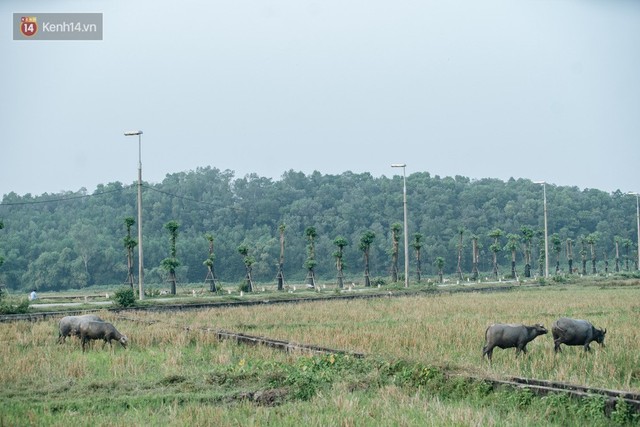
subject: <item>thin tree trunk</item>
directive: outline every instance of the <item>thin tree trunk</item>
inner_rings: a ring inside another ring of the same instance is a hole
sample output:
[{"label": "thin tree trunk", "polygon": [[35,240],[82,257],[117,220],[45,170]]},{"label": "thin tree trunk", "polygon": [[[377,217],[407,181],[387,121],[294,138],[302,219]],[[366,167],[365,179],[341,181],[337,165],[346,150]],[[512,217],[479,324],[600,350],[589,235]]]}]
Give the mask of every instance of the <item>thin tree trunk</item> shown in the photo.
[{"label": "thin tree trunk", "polygon": [[245,276],[246,282],[246,286],[247,292],[253,292],[254,288],[252,280],[252,271],[251,267],[246,267],[246,278]]},{"label": "thin tree trunk", "polygon": [[171,295],[176,295],[176,281],[175,270],[174,272],[173,270],[169,272],[169,276],[168,281],[170,282],[171,286],[171,292],[170,290]]},{"label": "thin tree trunk", "polygon": [[573,274],[573,254],[572,241],[568,240],[567,241],[567,257],[569,268],[569,274]]},{"label": "thin tree trunk", "polygon": [[369,256],[368,252],[365,252],[364,256],[365,266],[364,276],[365,280],[365,287],[370,287],[369,266]]},{"label": "thin tree trunk", "polygon": [[544,259],[545,254],[541,251],[539,259],[539,276],[542,277],[544,276]]},{"label": "thin tree trunk", "polygon": [[478,254],[477,239],[473,238],[472,241],[472,277],[473,281],[478,280],[479,273],[478,266]]},{"label": "thin tree trunk", "polygon": [[284,265],[284,251],[285,247],[284,228],[284,224],[280,228],[280,255],[278,267],[277,280],[277,290],[281,292],[284,288],[284,275],[283,271]]},{"label": "thin tree trunk", "polygon": [[217,287],[215,281],[215,277],[213,263],[214,245],[213,241],[213,237],[211,235],[209,242],[209,258],[207,261],[207,275],[205,279],[205,284],[209,282],[209,288],[210,292],[217,292]]},{"label": "thin tree trunk", "polygon": [[398,266],[399,250],[399,246],[398,242],[397,237],[394,232],[393,239],[392,264],[391,273],[391,278],[393,283],[396,283],[398,280]]},{"label": "thin tree trunk", "polygon": [[281,292],[284,288],[284,283],[283,264],[279,263],[278,271],[277,276],[277,290]]},{"label": "thin tree trunk", "polygon": [[628,271],[629,271],[629,248],[627,245],[626,249],[625,264],[625,270]]},{"label": "thin tree trunk", "polygon": [[458,277],[461,282],[463,279],[463,275],[461,267],[462,260],[463,240],[463,235],[461,231],[459,234],[458,252],[457,267],[457,269]]},{"label": "thin tree trunk", "polygon": [[128,274],[127,281],[128,282],[132,290],[134,288],[134,284],[133,265],[133,257],[132,248],[128,246],[127,249],[128,254],[127,255]]},{"label": "thin tree trunk", "polygon": [[207,275],[205,279],[205,283],[209,283],[209,291],[214,293],[217,292],[217,287],[215,282],[214,273],[212,267],[208,266],[208,270]]},{"label": "thin tree trunk", "polygon": [[531,251],[530,242],[525,242],[525,269],[524,274],[525,278],[530,278],[531,276]]}]

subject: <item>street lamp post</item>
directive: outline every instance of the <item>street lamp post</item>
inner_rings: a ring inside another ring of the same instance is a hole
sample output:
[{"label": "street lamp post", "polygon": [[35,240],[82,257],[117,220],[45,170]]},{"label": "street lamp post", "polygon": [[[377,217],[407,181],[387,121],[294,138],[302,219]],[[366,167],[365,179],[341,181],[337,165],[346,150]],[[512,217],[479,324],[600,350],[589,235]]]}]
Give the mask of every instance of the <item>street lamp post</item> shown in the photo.
[{"label": "street lamp post", "polygon": [[405,288],[408,288],[409,268],[409,260],[408,237],[407,210],[407,202],[406,179],[406,164],[392,164],[391,167],[403,169],[403,203],[404,225],[404,261],[405,271],[404,284]]},{"label": "street lamp post", "polygon": [[549,249],[548,242],[547,214],[546,191],[546,181],[537,181],[533,183],[540,184],[543,186],[543,201],[544,223],[544,230],[545,252],[545,278],[549,277],[548,247]]},{"label": "street lamp post", "polygon": [[144,292],[143,277],[144,273],[143,252],[142,227],[142,173],[141,150],[141,136],[144,131],[139,130],[137,131],[131,131],[123,133],[126,136],[138,136],[139,148],[138,178],[137,195],[138,237],[139,271],[139,299],[144,301]]},{"label": "street lamp post", "polygon": [[640,270],[640,194],[635,192],[630,192],[627,194],[631,195],[635,195],[636,197],[636,212],[637,228],[638,244],[637,242],[638,250],[638,260],[637,269]]}]

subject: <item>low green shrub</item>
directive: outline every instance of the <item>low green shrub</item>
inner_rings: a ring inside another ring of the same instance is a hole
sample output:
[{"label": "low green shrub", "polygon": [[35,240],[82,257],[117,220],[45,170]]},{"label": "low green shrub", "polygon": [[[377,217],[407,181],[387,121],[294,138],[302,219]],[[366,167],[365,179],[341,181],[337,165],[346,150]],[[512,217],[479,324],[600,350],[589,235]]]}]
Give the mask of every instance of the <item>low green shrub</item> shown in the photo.
[{"label": "low green shrub", "polygon": [[637,424],[640,420],[640,414],[634,413],[632,409],[625,401],[620,399],[616,403],[615,410],[611,414],[610,419],[614,425],[639,425]]},{"label": "low green shrub", "polygon": [[552,278],[552,279],[554,283],[563,284],[567,283],[567,280],[565,276],[559,275],[554,275]]},{"label": "low green shrub", "polygon": [[153,287],[146,287],[144,290],[144,292],[145,296],[150,297],[157,297],[161,295],[161,291],[159,288]]},{"label": "low green shrub", "polygon": [[[386,280],[384,278],[380,277],[375,277],[371,279],[371,285],[374,286],[383,286],[387,284]],[[404,280],[403,278],[402,280]]]},{"label": "low green shrub", "polygon": [[122,287],[115,292],[113,297],[115,305],[123,308],[135,306],[136,302],[136,299],[134,291],[131,287]]},{"label": "low green shrub", "polygon": [[29,301],[26,297],[18,300],[12,299],[7,299],[0,300],[0,314],[20,314],[27,313],[29,309]]}]

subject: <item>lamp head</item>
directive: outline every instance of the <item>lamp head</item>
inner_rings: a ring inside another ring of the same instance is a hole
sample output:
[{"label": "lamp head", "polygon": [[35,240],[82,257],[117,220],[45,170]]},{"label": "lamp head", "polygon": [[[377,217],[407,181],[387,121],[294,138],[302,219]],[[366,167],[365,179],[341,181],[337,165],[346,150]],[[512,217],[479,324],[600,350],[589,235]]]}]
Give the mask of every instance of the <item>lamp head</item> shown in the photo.
[{"label": "lamp head", "polygon": [[397,168],[402,167],[402,168],[406,167],[406,164],[402,164],[394,163],[395,164],[391,164],[391,167]]},{"label": "lamp head", "polygon": [[133,136],[142,135],[143,133],[143,131],[142,130],[138,130],[136,131],[128,131],[123,134],[126,136]]}]

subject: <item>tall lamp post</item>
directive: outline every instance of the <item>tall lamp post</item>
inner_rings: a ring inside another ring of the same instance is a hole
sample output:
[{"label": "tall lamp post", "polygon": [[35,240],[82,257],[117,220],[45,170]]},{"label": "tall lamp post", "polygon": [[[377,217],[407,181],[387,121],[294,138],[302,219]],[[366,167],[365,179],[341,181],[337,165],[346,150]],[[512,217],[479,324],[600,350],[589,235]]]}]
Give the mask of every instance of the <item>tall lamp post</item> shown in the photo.
[{"label": "tall lamp post", "polygon": [[143,251],[142,228],[142,174],[141,151],[141,136],[143,133],[142,129],[135,131],[129,131],[124,133],[125,136],[138,136],[139,148],[138,178],[137,194],[138,238],[139,272],[139,299],[144,301],[143,268]]},{"label": "tall lamp post", "polygon": [[403,168],[403,202],[404,224],[404,261],[405,271],[404,284],[405,288],[408,288],[409,268],[409,260],[408,237],[407,210],[407,202],[406,179],[406,164],[392,164],[391,167],[396,168]]},{"label": "tall lamp post", "polygon": [[536,181],[535,184],[541,184],[543,187],[543,200],[544,222],[544,230],[545,252],[545,278],[549,277],[548,247],[549,249],[548,242],[547,214],[546,190],[546,181]]},{"label": "tall lamp post", "polygon": [[635,195],[636,197],[636,212],[637,226],[638,246],[638,260],[637,269],[640,270],[640,194],[635,192],[630,192],[627,194],[631,195]]}]

